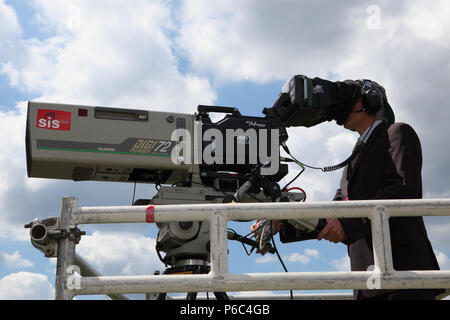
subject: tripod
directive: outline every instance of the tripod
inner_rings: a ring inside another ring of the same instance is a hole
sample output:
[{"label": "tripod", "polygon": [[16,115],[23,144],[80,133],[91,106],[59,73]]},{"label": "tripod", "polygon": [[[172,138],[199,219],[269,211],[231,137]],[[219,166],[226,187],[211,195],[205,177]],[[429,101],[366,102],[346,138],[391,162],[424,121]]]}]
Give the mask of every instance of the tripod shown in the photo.
[{"label": "tripod", "polygon": [[[200,259],[185,259],[177,261],[177,265],[167,268],[164,272],[165,275],[186,274],[206,274],[210,272],[210,267],[206,260]],[[228,295],[224,292],[213,292],[217,300],[229,300]],[[185,300],[196,300],[198,292],[188,292]],[[166,300],[167,296],[167,293],[159,293],[156,300]]]}]

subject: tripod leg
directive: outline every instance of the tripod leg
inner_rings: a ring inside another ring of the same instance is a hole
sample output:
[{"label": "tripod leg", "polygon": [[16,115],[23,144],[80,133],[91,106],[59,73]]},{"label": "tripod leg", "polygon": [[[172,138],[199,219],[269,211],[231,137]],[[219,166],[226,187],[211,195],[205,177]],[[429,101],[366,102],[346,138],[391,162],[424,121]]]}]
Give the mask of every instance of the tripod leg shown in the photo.
[{"label": "tripod leg", "polygon": [[167,293],[159,293],[156,300],[166,300]]},{"label": "tripod leg", "polygon": [[214,292],[214,296],[215,295],[217,300],[229,300],[229,298],[226,293],[227,292]]},{"label": "tripod leg", "polygon": [[197,292],[191,292],[187,294],[186,300],[196,300],[197,294]]}]

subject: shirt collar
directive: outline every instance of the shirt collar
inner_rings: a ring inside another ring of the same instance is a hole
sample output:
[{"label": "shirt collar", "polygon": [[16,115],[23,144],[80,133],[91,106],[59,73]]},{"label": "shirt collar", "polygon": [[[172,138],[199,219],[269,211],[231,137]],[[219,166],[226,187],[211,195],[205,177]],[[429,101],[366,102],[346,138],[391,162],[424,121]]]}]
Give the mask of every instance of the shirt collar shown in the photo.
[{"label": "shirt collar", "polygon": [[358,141],[365,143],[366,143],[373,131],[381,122],[382,124],[382,120],[376,120],[370,127],[366,129],[362,135],[358,138]]}]

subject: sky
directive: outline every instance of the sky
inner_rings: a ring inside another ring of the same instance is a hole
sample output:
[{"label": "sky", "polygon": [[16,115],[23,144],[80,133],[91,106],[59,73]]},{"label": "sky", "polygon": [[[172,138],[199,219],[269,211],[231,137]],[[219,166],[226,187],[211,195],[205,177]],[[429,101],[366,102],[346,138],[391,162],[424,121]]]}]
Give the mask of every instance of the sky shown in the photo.
[{"label": "sky", "polygon": [[[27,101],[35,101],[194,113],[198,104],[238,107],[243,115],[262,116],[262,108],[272,106],[285,82],[297,74],[334,80],[369,78],[384,86],[397,121],[411,124],[420,137],[423,153],[423,182],[424,198],[450,198],[450,181],[448,137],[450,70],[450,3],[444,0],[380,1],[314,1],[280,0],[209,1],[205,0],[178,1],[162,0],[107,1],[69,0],[0,0],[0,168],[0,299],[53,299],[56,259],[48,259],[30,244],[28,232],[22,226],[34,219],[59,215],[60,200],[64,195],[77,197],[81,206],[130,205],[134,186],[128,183],[80,182],[27,178],[25,155],[25,130]],[[156,270],[165,270],[154,250],[157,227],[138,224],[81,226],[87,233],[77,247],[77,252],[104,275],[128,275],[151,274]],[[288,145],[296,158],[308,164],[322,167],[342,162],[351,152],[358,135],[340,127],[333,121],[310,128],[289,128]],[[335,271],[350,270],[346,246],[325,241],[309,241],[276,245],[289,271]],[[307,169],[295,184],[306,191],[308,202],[328,201],[332,199],[339,183],[341,171],[329,173]],[[282,267],[274,256],[246,255],[241,245],[230,242],[230,273],[283,272]],[[425,217],[426,228],[441,269],[450,269],[450,217]],[[154,185],[137,184],[136,198],[151,198],[156,192]],[[242,234],[248,230],[250,223],[231,223]],[[292,166],[288,175],[280,184],[295,176],[299,169]],[[96,299],[105,297],[88,296],[78,299]]]}]

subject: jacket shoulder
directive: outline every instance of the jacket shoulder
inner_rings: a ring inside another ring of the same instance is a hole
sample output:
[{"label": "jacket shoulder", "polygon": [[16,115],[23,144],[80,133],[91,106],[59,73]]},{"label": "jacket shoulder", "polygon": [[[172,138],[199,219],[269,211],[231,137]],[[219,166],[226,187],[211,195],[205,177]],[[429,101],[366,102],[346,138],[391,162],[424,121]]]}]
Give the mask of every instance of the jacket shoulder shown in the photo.
[{"label": "jacket shoulder", "polygon": [[412,134],[417,135],[415,131],[412,127],[412,126],[406,123],[401,122],[397,122],[395,123],[390,125],[388,129],[389,134],[394,133]]}]

